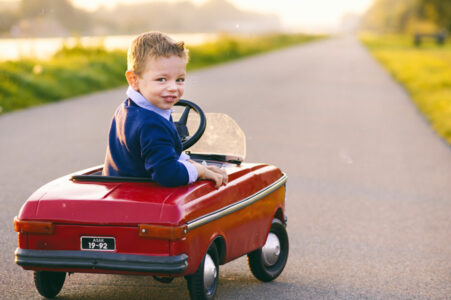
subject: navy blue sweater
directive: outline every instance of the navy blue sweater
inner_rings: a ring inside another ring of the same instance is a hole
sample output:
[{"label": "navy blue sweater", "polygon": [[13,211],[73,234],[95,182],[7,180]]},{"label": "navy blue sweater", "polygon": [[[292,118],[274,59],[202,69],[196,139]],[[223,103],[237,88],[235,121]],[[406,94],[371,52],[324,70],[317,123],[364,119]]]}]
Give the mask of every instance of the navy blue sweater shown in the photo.
[{"label": "navy blue sweater", "polygon": [[183,163],[178,162],[182,149],[182,144],[173,123],[167,120],[158,114],[140,107],[134,103],[131,99],[127,99],[116,109],[111,126],[110,130],[103,174],[110,176],[143,177],[149,177],[153,180],[164,186],[175,186],[188,184],[189,178],[188,172]]}]

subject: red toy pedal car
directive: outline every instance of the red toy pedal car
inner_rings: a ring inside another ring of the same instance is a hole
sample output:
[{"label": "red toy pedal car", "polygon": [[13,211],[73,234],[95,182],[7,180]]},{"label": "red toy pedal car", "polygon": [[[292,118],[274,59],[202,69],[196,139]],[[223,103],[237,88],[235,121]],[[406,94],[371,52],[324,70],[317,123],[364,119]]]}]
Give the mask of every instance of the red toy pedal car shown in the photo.
[{"label": "red toy pedal car", "polygon": [[[179,104],[186,107],[176,124],[185,149],[189,149],[191,158],[205,164],[214,164],[225,169],[229,177],[229,184],[216,189],[210,181],[198,181],[190,185],[171,188],[162,187],[147,178],[130,178],[101,176],[102,166],[95,167],[59,178],[43,186],[31,195],[14,221],[19,245],[15,253],[16,263],[27,270],[34,270],[35,285],[40,294],[50,298],[56,296],[62,288],[67,272],[150,275],[163,282],[170,282],[174,277],[185,276],[191,299],[214,299],[218,282],[220,265],[247,254],[250,268],[255,277],[262,281],[272,281],[283,271],[288,257],[289,244],[286,230],[285,203],[285,185],[287,177],[281,170],[272,165],[244,163],[245,139],[241,130],[231,118],[222,114],[208,114],[208,126],[206,130],[206,117],[198,106],[186,100],[180,100]],[[198,128],[190,138],[189,133],[193,125]],[[220,154],[214,149],[220,147]],[[198,114],[189,114],[194,110]]]}]

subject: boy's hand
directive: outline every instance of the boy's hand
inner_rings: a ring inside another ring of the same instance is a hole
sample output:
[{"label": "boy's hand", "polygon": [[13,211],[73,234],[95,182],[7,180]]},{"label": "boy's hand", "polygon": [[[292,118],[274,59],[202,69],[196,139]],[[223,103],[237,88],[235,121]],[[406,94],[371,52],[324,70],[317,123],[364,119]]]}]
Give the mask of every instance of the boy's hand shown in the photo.
[{"label": "boy's hand", "polygon": [[226,185],[228,182],[228,175],[224,169],[219,168],[215,166],[206,166],[206,167],[210,172],[214,173],[213,175],[215,179],[213,179],[215,182],[215,187],[218,188],[222,185]]},{"label": "boy's hand", "polygon": [[195,162],[191,161],[189,162],[192,162],[196,169],[198,173],[198,177],[199,179],[210,180],[214,182],[215,183],[215,187],[218,188],[223,185],[226,185],[228,182],[228,176],[225,170],[219,168],[215,166],[205,166]]}]

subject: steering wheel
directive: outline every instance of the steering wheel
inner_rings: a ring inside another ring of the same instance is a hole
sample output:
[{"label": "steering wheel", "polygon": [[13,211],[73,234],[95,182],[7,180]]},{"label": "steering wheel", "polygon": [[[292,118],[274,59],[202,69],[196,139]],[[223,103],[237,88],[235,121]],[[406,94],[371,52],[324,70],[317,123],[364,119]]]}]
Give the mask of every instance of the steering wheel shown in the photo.
[{"label": "steering wheel", "polygon": [[[187,149],[196,143],[200,139],[204,132],[206,128],[206,117],[204,113],[200,107],[191,101],[180,99],[174,106],[181,106],[185,107],[185,108],[179,120],[174,122],[179,136],[182,142],[183,150]],[[193,110],[199,115],[200,119],[199,125],[194,134],[190,136],[187,125],[188,117],[191,110]]]}]

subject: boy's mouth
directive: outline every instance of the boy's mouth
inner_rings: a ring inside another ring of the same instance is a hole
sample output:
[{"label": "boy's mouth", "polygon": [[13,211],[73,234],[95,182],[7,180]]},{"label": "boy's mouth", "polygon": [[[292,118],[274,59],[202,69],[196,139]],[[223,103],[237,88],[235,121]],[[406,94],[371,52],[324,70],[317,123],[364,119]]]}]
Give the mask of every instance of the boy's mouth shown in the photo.
[{"label": "boy's mouth", "polygon": [[176,96],[163,96],[163,100],[168,103],[172,103],[176,102],[177,98]]}]

